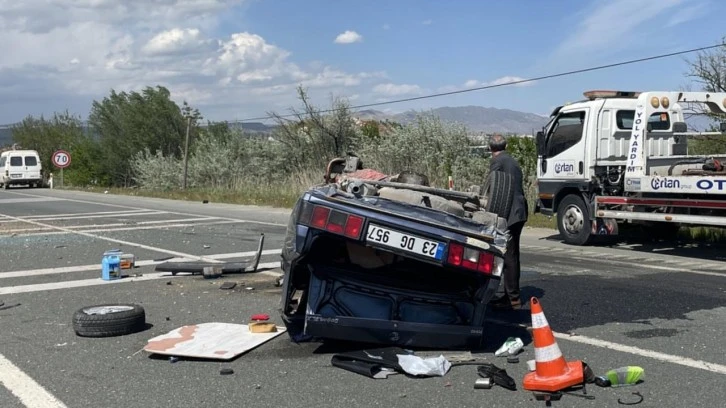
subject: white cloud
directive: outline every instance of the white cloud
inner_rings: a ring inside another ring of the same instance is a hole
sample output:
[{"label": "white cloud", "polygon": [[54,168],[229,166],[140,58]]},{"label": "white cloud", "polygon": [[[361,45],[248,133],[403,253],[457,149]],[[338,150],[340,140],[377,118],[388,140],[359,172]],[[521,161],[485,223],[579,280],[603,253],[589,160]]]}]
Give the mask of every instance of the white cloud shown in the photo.
[{"label": "white cloud", "polygon": [[579,55],[583,53],[591,53],[596,50],[617,51],[625,47],[638,45],[640,38],[635,34],[644,29],[650,30],[662,28],[665,20],[672,19],[676,16],[682,20],[677,23],[682,23],[698,15],[692,12],[690,16],[683,14],[685,4],[691,0],[662,0],[657,2],[650,0],[613,0],[611,1],[595,2],[595,6],[584,10],[580,13],[575,13],[570,17],[579,19],[579,24],[559,45],[555,54]]},{"label": "white cloud", "polygon": [[431,25],[433,22],[433,20],[429,19],[422,21],[422,24],[425,25]]},{"label": "white cloud", "polygon": [[[503,76],[490,81],[483,81],[472,79],[466,81],[460,85],[450,85],[439,88],[437,92],[452,92],[474,88],[502,85],[507,86],[515,86],[519,87],[530,86],[536,83],[536,81],[518,82],[527,79],[517,76]],[[510,83],[514,84],[508,85]]]},{"label": "white cloud", "polygon": [[389,24],[385,24],[381,27],[385,30],[389,30],[391,28]]},{"label": "white cloud", "polygon": [[358,42],[363,42],[363,37],[355,31],[348,30],[338,35],[333,42],[340,44],[348,44]]},{"label": "white cloud", "polygon": [[291,52],[254,33],[242,31],[218,37],[211,34],[219,31],[220,17],[241,0],[28,0],[20,1],[0,0],[0,73],[0,123],[14,122],[29,114],[51,113],[68,109],[84,116],[89,112],[92,99],[98,100],[108,95],[109,90],[129,91],[157,85],[168,87],[177,102],[185,100],[201,110],[210,119],[235,119],[263,115],[273,107],[297,105],[295,87],[302,83],[314,98],[324,103],[330,94],[343,95],[360,94],[386,78],[384,72],[347,72],[318,61],[305,62],[293,61]]},{"label": "white cloud", "polygon": [[419,95],[423,93],[423,90],[420,86],[411,84],[401,84],[385,83],[376,85],[373,89],[374,93],[387,96]]}]

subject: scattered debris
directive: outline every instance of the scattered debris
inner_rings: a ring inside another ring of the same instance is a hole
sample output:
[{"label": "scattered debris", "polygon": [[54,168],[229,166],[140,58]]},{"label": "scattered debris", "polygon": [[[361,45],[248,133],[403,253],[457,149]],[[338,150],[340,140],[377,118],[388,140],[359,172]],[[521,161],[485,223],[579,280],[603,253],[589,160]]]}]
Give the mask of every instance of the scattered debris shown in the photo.
[{"label": "scattered debris", "polygon": [[223,274],[241,273],[253,273],[257,271],[262,253],[264,242],[264,234],[261,234],[256,254],[253,258],[246,262],[236,262],[220,263],[200,262],[196,261],[190,262],[167,262],[157,265],[154,269],[158,272],[171,272],[173,276],[180,272],[191,273],[203,273],[205,267],[215,266],[220,267]]},{"label": "scattered debris", "polygon": [[622,399],[618,397],[618,404],[625,405],[636,405],[641,403],[644,399],[644,398],[640,392],[633,392],[632,395],[639,397],[639,399],[635,401],[629,402],[622,401]]},{"label": "scattered debris", "polygon": [[513,391],[516,391],[516,384],[513,378],[508,375],[505,369],[502,369],[493,364],[486,363],[478,367],[477,371],[480,377],[485,378],[490,378],[493,383]]},{"label": "scattered debris", "polygon": [[519,357],[515,356],[511,356],[507,358],[507,363],[514,364],[516,364],[520,362]]},{"label": "scattered debris", "polygon": [[149,340],[144,348],[146,352],[164,355],[222,360],[228,360],[246,352],[268,341],[285,332],[285,327],[277,327],[277,332],[271,333],[252,333],[247,325],[213,322],[194,325],[186,325]]},{"label": "scattered debris", "polygon": [[495,356],[499,357],[507,355],[508,356],[516,356],[522,349],[524,345],[522,340],[518,336],[517,338],[509,337],[498,350],[495,351]]},{"label": "scattered debris", "polygon": [[236,287],[237,283],[235,282],[225,282],[221,285],[220,285],[219,289],[224,290],[230,290]]},{"label": "scattered debris", "polygon": [[175,258],[173,256],[169,256],[167,257],[155,259],[152,261],[157,262],[161,262]]},{"label": "scattered debris", "polygon": [[475,381],[474,388],[477,389],[491,389],[493,385],[493,384],[490,377],[482,377],[484,378],[479,378]]},{"label": "scattered debris", "polygon": [[216,279],[221,277],[222,275],[222,268],[219,266],[205,266],[203,269],[202,274],[205,279]]},{"label": "scattered debris", "polygon": [[20,306],[21,306],[21,303],[18,303],[10,305],[5,305],[3,301],[1,304],[0,302],[0,311],[6,310]]},{"label": "scattered debris", "polygon": [[202,248],[206,249],[210,249],[211,247],[211,246],[206,244],[202,246],[204,247]]},{"label": "scattered debris", "polygon": [[254,289],[254,287],[246,287],[245,289],[249,291],[255,290]]},{"label": "scattered debris", "polygon": [[220,374],[223,375],[230,375],[234,373],[234,370],[230,368],[223,368],[220,370]]},{"label": "scattered debris", "polygon": [[66,248],[66,246],[64,245],[55,245],[54,247],[55,249]]},{"label": "scattered debris", "polygon": [[210,203],[209,202],[209,200],[206,200],[206,199],[201,202],[204,204]]},{"label": "scattered debris", "polygon": [[170,356],[169,358],[169,362],[173,364],[174,363],[178,362],[179,361],[178,357],[174,356]]},{"label": "scattered debris", "polygon": [[251,332],[256,333],[269,333],[276,332],[277,329],[274,323],[268,322],[270,316],[266,314],[256,314],[251,317],[251,321],[249,324],[249,328]]}]

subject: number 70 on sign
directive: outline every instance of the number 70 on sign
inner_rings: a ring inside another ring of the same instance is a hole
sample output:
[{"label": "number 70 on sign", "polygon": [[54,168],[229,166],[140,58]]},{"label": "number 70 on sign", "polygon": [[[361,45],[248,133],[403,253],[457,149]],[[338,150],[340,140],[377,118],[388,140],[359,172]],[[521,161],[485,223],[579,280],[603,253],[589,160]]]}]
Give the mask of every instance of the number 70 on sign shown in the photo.
[{"label": "number 70 on sign", "polygon": [[71,162],[71,155],[67,151],[61,150],[57,150],[59,151],[54,152],[52,158],[52,162],[55,167],[62,169],[69,166]]}]

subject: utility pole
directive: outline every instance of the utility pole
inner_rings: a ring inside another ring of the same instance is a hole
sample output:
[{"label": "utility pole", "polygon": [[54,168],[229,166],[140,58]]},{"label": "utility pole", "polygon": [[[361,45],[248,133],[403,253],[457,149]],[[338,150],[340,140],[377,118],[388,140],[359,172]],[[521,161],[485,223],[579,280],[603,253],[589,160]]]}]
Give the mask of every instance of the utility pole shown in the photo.
[{"label": "utility pole", "polygon": [[184,154],[183,167],[184,167],[183,174],[183,184],[182,188],[185,190],[187,187],[187,182],[188,160],[188,151],[190,131],[191,121],[191,116],[189,116],[187,122]]}]

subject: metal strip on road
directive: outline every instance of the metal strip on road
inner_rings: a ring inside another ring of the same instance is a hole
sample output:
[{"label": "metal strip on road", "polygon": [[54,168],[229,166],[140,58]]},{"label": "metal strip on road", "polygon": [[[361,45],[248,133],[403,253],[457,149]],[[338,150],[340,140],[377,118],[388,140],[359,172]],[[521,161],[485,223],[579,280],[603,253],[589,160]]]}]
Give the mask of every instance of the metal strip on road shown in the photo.
[{"label": "metal strip on road", "polygon": [[[87,279],[71,281],[66,281],[38,284],[22,285],[0,288],[0,295],[25,293],[84,287],[125,283],[163,279],[179,278],[192,275],[189,273],[180,273],[173,275],[169,272],[155,272],[135,277],[131,277],[107,281],[100,278]],[[259,263],[258,268],[275,268],[280,266],[280,262]],[[272,271],[261,271],[254,273],[275,277],[283,276],[281,273]]]},{"label": "metal strip on road", "polygon": [[[71,273],[91,271],[99,269],[99,264],[90,264],[86,265],[59,267],[14,271],[0,272],[0,279],[13,278],[20,278],[34,276]],[[239,252],[218,254],[206,255],[207,258],[220,260],[253,256],[258,252],[249,250],[248,252]],[[148,260],[138,261],[134,264],[140,267],[154,265],[164,262],[180,262],[193,261],[194,259],[180,257],[162,261]],[[262,256],[277,255],[281,254],[281,249],[262,250]]]},{"label": "metal strip on road", "polygon": [[10,393],[17,397],[27,408],[67,408],[67,406],[55,397],[0,353],[0,384],[4,385]]}]

